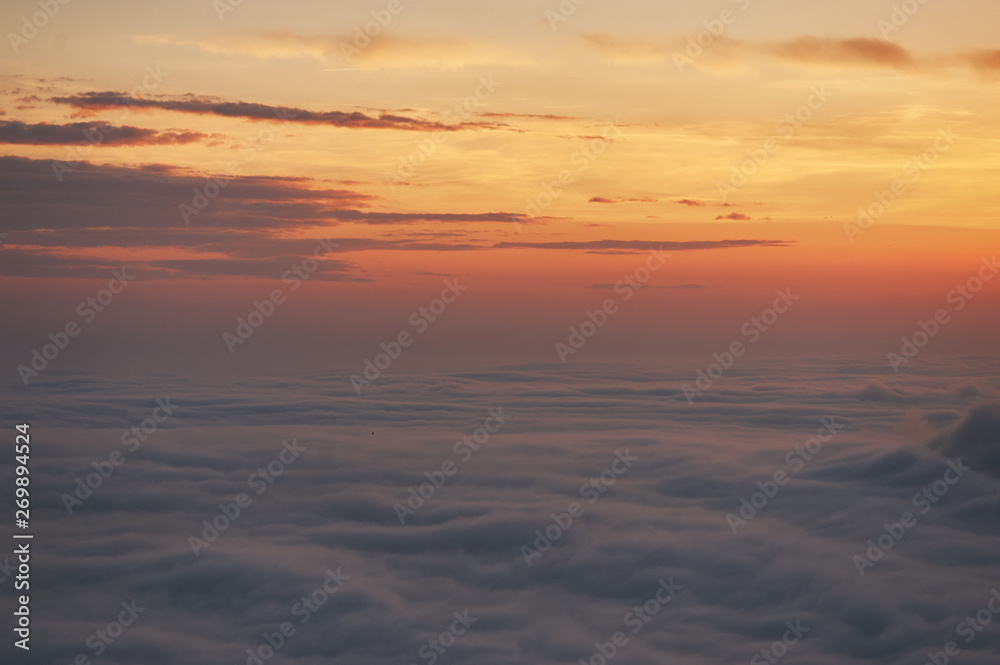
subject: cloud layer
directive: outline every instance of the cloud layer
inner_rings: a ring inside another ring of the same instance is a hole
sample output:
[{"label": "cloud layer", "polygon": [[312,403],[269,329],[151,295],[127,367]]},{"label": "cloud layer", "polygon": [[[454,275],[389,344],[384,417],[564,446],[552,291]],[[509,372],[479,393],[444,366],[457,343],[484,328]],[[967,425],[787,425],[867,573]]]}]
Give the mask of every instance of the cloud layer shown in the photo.
[{"label": "cloud layer", "polygon": [[[29,277],[100,277],[122,263],[109,248],[122,248],[182,251],[189,256],[132,261],[141,278],[273,277],[282,273],[289,265],[312,253],[320,239],[336,244],[338,253],[378,250],[407,251],[469,251],[539,249],[641,253],[660,246],[666,250],[705,250],[738,247],[779,247],[794,244],[788,241],[744,239],[692,241],[612,239],[589,241],[524,242],[492,241],[474,237],[470,230],[482,226],[510,227],[537,222],[524,214],[501,211],[439,212],[396,212],[374,209],[382,203],[380,197],[306,178],[201,174],[169,165],[111,166],[82,162],[69,168],[63,162],[0,156],[0,201],[9,213],[0,222],[0,232],[7,233],[0,263],[0,274]],[[403,227],[430,224],[456,228],[456,232],[380,238],[333,233],[333,228],[347,223],[369,227]],[[368,281],[367,273],[349,260],[327,259],[314,278],[327,281]]]},{"label": "cloud layer", "polygon": [[[618,662],[741,663],[781,638],[786,621],[800,620],[809,634],[792,648],[796,662],[910,664],[956,637],[956,626],[989,600],[1000,528],[996,480],[971,470],[924,515],[910,499],[948,471],[947,457],[923,444],[941,434],[967,440],[962,416],[970,407],[995,411],[1000,385],[982,361],[966,363],[966,375],[929,372],[876,382],[862,364],[806,360],[795,367],[741,365],[692,406],[681,393],[691,368],[507,367],[451,374],[383,377],[359,398],[341,373],[234,382],[142,377],[108,380],[85,374],[51,374],[28,391],[4,395],[11,408],[38,423],[36,436],[46,442],[33,467],[41,542],[35,616],[39,662],[71,662],[78,652],[95,656],[87,637],[118,616],[120,602],[135,599],[146,612],[101,657],[102,663],[239,663],[284,621],[293,621],[297,632],[280,650],[289,663],[425,663],[417,651],[467,610],[477,621],[445,656],[453,663],[576,663],[621,629],[630,635]],[[851,558],[908,510],[918,523],[861,578]],[[242,491],[254,502],[196,557],[188,540]],[[669,578],[684,589],[636,635],[625,627],[623,618]],[[127,458],[70,516],[61,498],[116,449]],[[735,535],[726,518],[779,469],[793,476]],[[522,551],[575,500],[585,513],[529,566]],[[292,609],[339,567],[352,578],[302,625]],[[396,507],[448,460],[458,468],[402,525]],[[178,410],[131,453],[120,440],[166,397]],[[257,495],[252,474],[272,463],[291,437],[306,449]],[[626,451],[637,460],[591,503],[580,491]],[[1000,638],[990,626],[963,649],[963,663],[992,664]],[[456,454],[454,445],[486,422],[498,408],[506,421],[474,454]],[[796,470],[786,461],[816,433],[823,417],[841,428]]]}]

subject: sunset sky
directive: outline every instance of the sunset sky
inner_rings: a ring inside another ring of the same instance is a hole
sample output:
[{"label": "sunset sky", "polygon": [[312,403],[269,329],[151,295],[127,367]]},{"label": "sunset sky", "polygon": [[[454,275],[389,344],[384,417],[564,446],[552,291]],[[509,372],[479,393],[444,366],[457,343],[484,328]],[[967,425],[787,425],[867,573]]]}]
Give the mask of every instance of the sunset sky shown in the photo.
[{"label": "sunset sky", "polygon": [[[409,313],[435,296],[446,276],[458,276],[469,288],[405,363],[556,361],[553,345],[607,294],[594,286],[613,284],[641,264],[648,248],[664,245],[673,255],[585,352],[590,360],[650,359],[722,349],[776,288],[792,288],[802,303],[755,352],[884,355],[994,251],[1000,60],[992,29],[1000,9],[990,2],[924,3],[911,17],[887,4],[856,1],[824,5],[802,2],[554,3],[272,3],[247,0],[237,6],[203,1],[164,4],[68,3],[35,34],[22,23],[34,3],[5,3],[0,18],[17,35],[2,56],[0,194],[4,202],[2,263],[6,293],[25,324],[6,331],[5,360],[11,369],[73,315],[74,307],[126,263],[138,281],[52,366],[221,372],[326,367],[349,369],[405,328]],[[234,355],[221,339],[321,238],[340,244],[307,283]],[[929,352],[996,352],[996,287],[984,289]],[[867,229],[857,232],[858,208],[879,211],[895,180],[901,192]],[[192,208],[214,175],[227,184],[202,212]]]},{"label": "sunset sky", "polygon": [[[30,478],[32,651],[0,645],[0,661],[29,665],[622,665],[747,663],[830,665],[939,665],[949,642],[960,640],[961,665],[995,665],[1000,646],[996,553],[1000,542],[1000,226],[1000,5],[994,0],[673,0],[449,0],[141,0],[7,0],[0,12],[0,286],[5,302],[0,348],[5,432],[31,428],[30,463],[0,457],[0,492]],[[7,613],[16,600],[11,553],[0,554],[0,604]],[[272,639],[311,596],[324,600],[278,647]],[[118,636],[110,630],[128,602],[144,609]],[[639,604],[657,615],[620,642]],[[343,571],[343,590],[322,586]]]}]

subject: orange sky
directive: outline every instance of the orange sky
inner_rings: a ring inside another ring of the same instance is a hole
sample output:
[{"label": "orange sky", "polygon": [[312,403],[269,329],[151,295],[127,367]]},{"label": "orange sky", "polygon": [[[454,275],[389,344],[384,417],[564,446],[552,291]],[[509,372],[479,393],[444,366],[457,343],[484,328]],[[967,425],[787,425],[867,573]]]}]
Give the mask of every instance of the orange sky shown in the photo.
[{"label": "orange sky", "polygon": [[[616,343],[595,344],[594,360],[622,354],[680,355],[727,338],[779,288],[791,286],[812,297],[771,343],[774,351],[863,352],[884,347],[936,309],[957,280],[966,280],[996,247],[997,91],[1000,57],[992,30],[1000,8],[987,2],[927,3],[911,16],[893,15],[893,4],[852,1],[825,8],[791,0],[717,3],[589,2],[560,15],[559,3],[341,2],[256,3],[248,1],[219,14],[210,2],[183,1],[160,7],[70,2],[33,33],[30,2],[7,3],[0,12],[9,44],[0,54],[0,140],[7,163],[3,170],[5,280],[16,286],[16,303],[44,302],[45,322],[10,334],[20,358],[52,322],[72,316],[73,304],[113,267],[131,263],[158,301],[128,304],[148,318],[160,306],[181,313],[198,335],[184,333],[174,355],[213,358],[222,329],[325,237],[342,245],[287,310],[258,357],[270,357],[301,337],[321,346],[328,329],[350,350],[328,354],[331,366],[353,366],[377,340],[391,338],[410,312],[455,274],[476,286],[451,315],[480,335],[467,354],[516,360],[525,338],[524,360],[546,359],[559,335],[608,292],[601,288],[642,263],[647,247],[681,242],[645,293],[619,315]],[[997,286],[988,286],[949,331],[951,351],[992,351]],[[216,175],[239,174],[188,225],[179,210]],[[649,328],[668,325],[668,312],[682,312],[689,328],[664,348]],[[354,328],[346,330],[317,314],[331,303],[350,310]],[[458,352],[443,328],[423,344],[431,353]],[[81,158],[87,161],[55,177],[51,165]],[[868,229],[856,226],[860,208],[877,213]],[[127,335],[156,328],[130,322]]]}]

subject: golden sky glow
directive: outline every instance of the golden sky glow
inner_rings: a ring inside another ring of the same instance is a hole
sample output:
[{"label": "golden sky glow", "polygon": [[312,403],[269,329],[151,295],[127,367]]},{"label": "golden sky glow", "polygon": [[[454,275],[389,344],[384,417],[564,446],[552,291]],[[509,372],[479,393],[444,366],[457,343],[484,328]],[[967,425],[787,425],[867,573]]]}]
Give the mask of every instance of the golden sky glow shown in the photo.
[{"label": "golden sky glow", "polygon": [[[102,267],[132,261],[146,278],[213,283],[220,300],[224,278],[252,293],[323,236],[342,240],[338,263],[305,290],[318,302],[361,288],[382,303],[456,273],[477,282],[482,293],[532,290],[534,302],[567,301],[571,312],[590,305],[596,285],[633,266],[649,246],[681,242],[658,298],[705,313],[705,323],[751,296],[793,280],[846,312],[871,307],[887,285],[929,307],[939,299],[943,280],[962,275],[996,247],[1000,56],[993,31],[1000,8],[991,2],[910,2],[911,16],[887,3],[741,0],[715,3],[363,2],[180,2],[158,5],[76,1],[61,7],[35,34],[26,22],[39,7],[27,2],[6,3],[0,13],[9,43],[0,56],[0,141],[9,160],[5,190],[13,211],[5,247],[39,258],[31,268],[8,264],[9,277],[93,279]],[[205,210],[187,218],[173,210],[195,204],[193,191],[226,174],[235,176]],[[61,182],[47,171],[80,159]],[[873,214],[870,225],[859,226],[859,213]]]}]

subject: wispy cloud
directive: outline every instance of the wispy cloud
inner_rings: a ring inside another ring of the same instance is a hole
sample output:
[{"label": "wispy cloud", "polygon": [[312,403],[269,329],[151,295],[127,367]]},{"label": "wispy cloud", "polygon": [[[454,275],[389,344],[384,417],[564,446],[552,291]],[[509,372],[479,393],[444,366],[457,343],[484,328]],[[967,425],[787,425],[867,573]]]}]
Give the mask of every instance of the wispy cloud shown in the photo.
[{"label": "wispy cloud", "polygon": [[904,48],[893,42],[865,37],[839,39],[835,38],[808,36],[803,36],[790,40],[760,45],[760,49],[771,54],[778,59],[793,63],[814,64],[835,67],[845,67],[860,66],[896,69],[912,69],[918,64],[917,58]]},{"label": "wispy cloud", "polygon": [[461,37],[444,36],[424,37],[406,37],[389,33],[381,33],[360,42],[355,34],[308,35],[285,30],[267,30],[219,34],[195,39],[185,39],[168,36],[145,36],[137,38],[138,43],[167,44],[196,48],[208,53],[232,56],[249,56],[260,60],[277,59],[312,59],[324,65],[341,67],[345,64],[361,69],[397,69],[428,68],[453,69],[476,64],[517,60],[517,52]]},{"label": "wispy cloud", "polygon": [[638,240],[605,240],[590,241],[515,242],[500,242],[493,246],[500,248],[522,248],[572,250],[580,250],[593,252],[608,251],[624,251],[637,253],[648,252],[650,248],[661,249],[667,251],[699,250],[744,247],[784,247],[794,245],[794,241],[745,239],[702,241],[660,241]]},{"label": "wispy cloud", "polygon": [[218,98],[189,94],[177,97],[139,98],[126,93],[109,92],[89,92],[52,98],[52,102],[66,105],[89,112],[113,109],[119,109],[124,105],[135,108],[154,109],[185,113],[247,119],[255,121],[279,121],[303,124],[323,125],[355,129],[391,129],[428,132],[439,131],[454,131],[468,129],[497,128],[504,123],[470,122],[451,124],[399,115],[386,111],[374,116],[356,111],[313,111],[285,106],[271,106],[259,103],[240,101],[229,101]]},{"label": "wispy cloud", "polygon": [[[74,145],[89,141],[93,144],[117,146],[186,144],[206,139],[209,135],[193,131],[161,131],[130,126],[110,126],[97,122],[83,122],[64,124],[54,124],[44,123],[28,124],[17,121],[0,121],[0,143],[11,144],[46,145]],[[89,138],[99,135],[99,139]]]},{"label": "wispy cloud", "polygon": [[649,197],[612,197],[612,198],[597,196],[595,196],[589,199],[589,203],[603,203],[607,204],[624,203],[653,203],[657,202],[657,199]]},{"label": "wispy cloud", "polygon": [[[992,76],[1000,72],[1000,50],[980,50],[951,54],[920,56],[894,42],[870,37],[825,37],[805,35],[778,41],[737,40],[721,35],[692,63],[714,69],[741,68],[752,64],[770,61],[805,67],[882,69],[919,74],[958,68],[972,71],[982,76]],[[619,63],[652,63],[671,60],[678,54],[683,55],[689,39],[688,35],[674,35],[656,39],[621,36],[604,33],[590,33],[581,35],[586,44],[606,58]]]}]

